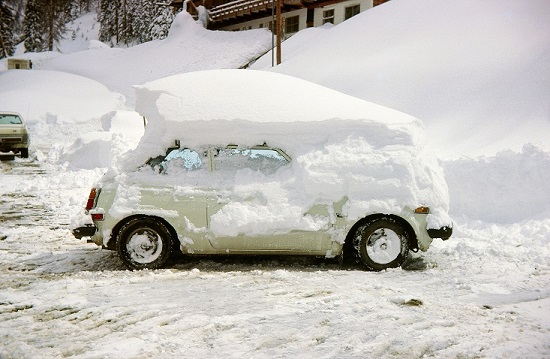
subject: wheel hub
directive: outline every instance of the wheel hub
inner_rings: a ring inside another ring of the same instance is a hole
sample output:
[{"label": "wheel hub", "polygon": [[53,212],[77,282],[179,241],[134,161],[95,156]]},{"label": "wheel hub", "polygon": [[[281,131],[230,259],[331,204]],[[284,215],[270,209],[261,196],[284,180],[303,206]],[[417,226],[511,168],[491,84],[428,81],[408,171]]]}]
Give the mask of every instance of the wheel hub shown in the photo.
[{"label": "wheel hub", "polygon": [[128,253],[134,262],[145,264],[153,262],[161,255],[162,249],[162,241],[157,232],[148,230],[146,231],[136,231],[131,237],[126,246]]},{"label": "wheel hub", "polygon": [[401,251],[401,239],[397,233],[390,229],[386,228],[379,228],[371,234],[366,242],[366,250],[369,257],[375,262],[381,264],[388,264],[397,258]]}]

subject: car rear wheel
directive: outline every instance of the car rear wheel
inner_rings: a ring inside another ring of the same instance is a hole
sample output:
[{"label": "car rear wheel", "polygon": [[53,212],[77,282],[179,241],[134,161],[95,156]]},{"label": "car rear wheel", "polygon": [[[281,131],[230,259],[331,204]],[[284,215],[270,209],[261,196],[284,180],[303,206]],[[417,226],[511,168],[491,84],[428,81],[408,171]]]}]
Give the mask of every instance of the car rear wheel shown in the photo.
[{"label": "car rear wheel", "polygon": [[28,148],[21,148],[20,150],[21,158],[28,158],[29,156],[29,152]]},{"label": "car rear wheel", "polygon": [[155,269],[162,268],[170,258],[172,253],[173,243],[172,237],[169,230],[162,222],[150,217],[136,218],[129,221],[121,228],[117,237],[117,251],[122,261],[128,268],[133,270],[140,269]]},{"label": "car rear wheel", "polygon": [[368,269],[377,271],[389,268],[393,268],[401,266],[408,256],[409,248],[409,236],[407,231],[394,218],[387,216],[363,220],[352,234],[353,250],[356,261]]}]

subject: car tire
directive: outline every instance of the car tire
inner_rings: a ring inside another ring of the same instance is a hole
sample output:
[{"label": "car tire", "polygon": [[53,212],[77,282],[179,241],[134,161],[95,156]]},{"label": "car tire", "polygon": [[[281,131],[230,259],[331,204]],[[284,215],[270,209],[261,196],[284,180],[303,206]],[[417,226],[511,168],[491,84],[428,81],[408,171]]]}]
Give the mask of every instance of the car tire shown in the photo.
[{"label": "car tire", "polygon": [[172,236],[165,224],[151,217],[142,217],[132,219],[123,225],[117,235],[116,247],[119,256],[127,268],[132,270],[149,269],[158,269],[163,267],[171,257],[173,248],[173,241]]},{"label": "car tire", "polygon": [[29,152],[28,148],[21,148],[20,150],[21,158],[28,158],[29,156]]},{"label": "car tire", "polygon": [[366,219],[359,223],[352,235],[353,251],[356,261],[369,270],[379,271],[389,268],[393,268],[401,266],[408,257],[409,249],[409,235],[406,229],[393,218],[388,216]]}]

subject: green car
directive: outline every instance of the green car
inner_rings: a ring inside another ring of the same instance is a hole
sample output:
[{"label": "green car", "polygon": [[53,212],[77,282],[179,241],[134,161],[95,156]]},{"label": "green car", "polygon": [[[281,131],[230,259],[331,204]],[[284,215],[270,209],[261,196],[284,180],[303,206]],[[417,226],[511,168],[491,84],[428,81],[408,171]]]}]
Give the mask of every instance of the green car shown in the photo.
[{"label": "green car", "polygon": [[29,134],[26,126],[20,114],[13,112],[0,112],[0,152],[7,152],[11,151],[15,154],[21,153],[20,154],[22,158],[28,158],[29,154]]}]

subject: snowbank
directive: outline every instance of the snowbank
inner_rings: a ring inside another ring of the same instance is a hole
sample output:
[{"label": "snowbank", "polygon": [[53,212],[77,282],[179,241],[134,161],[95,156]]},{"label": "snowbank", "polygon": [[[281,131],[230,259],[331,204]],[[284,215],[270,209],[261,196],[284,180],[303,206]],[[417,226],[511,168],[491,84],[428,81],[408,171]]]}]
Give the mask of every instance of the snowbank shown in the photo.
[{"label": "snowbank", "polygon": [[91,79],[62,72],[48,71],[38,71],[32,70],[22,71],[10,71],[0,72],[0,108],[5,109],[11,109],[22,114],[29,125],[41,122],[46,122],[50,124],[66,124],[85,123],[93,119],[98,119],[106,113],[124,107],[124,99],[122,95],[109,91],[104,85]]},{"label": "snowbank", "polygon": [[144,133],[143,120],[136,112],[130,111],[115,111],[105,115],[101,118],[102,130],[88,132],[80,135],[70,146],[62,149],[57,162],[62,163],[66,163],[67,168],[71,170],[103,168],[109,168],[121,155],[135,147]]},{"label": "snowbank", "polygon": [[194,21],[188,13],[182,12],[176,17],[170,30],[168,38],[149,42],[125,49],[117,48],[111,48],[105,49],[93,44],[90,49],[57,57],[46,63],[41,64],[39,68],[67,72],[87,77],[102,83],[110,89],[125,95],[129,105],[133,103],[134,92],[131,86],[175,74],[200,70],[226,68],[239,68],[269,49],[271,44],[271,34],[266,30],[259,30],[240,32],[208,31]]},{"label": "snowbank", "polygon": [[450,194],[452,199],[450,213],[457,218],[462,217],[463,223],[477,220],[498,223],[517,223],[525,220],[550,218],[550,154],[532,145],[525,145],[521,153],[507,150],[490,157],[467,158],[443,162],[445,176],[450,188]]},{"label": "snowbank", "polygon": [[0,108],[13,110],[22,114],[28,126],[31,136],[31,154],[41,155],[41,150],[48,150],[48,161],[62,164],[66,162],[69,169],[91,169],[101,167],[109,167],[116,157],[134,147],[143,133],[143,120],[137,113],[125,111],[124,96],[110,91],[100,83],[86,78],[61,72],[31,70],[33,71],[10,71],[0,72]]},{"label": "snowbank", "polygon": [[[466,155],[492,155],[503,149],[520,150],[525,143],[534,143],[549,150],[550,136],[550,40],[550,2],[543,0],[520,2],[513,0],[480,2],[473,0],[457,2],[393,0],[358,15],[331,29],[319,31],[317,37],[307,36],[292,37],[283,44],[283,61],[274,71],[296,76],[354,96],[411,114],[425,122],[427,132],[439,156],[446,158],[455,158]],[[272,62],[263,59],[255,64],[254,68],[268,68]],[[291,49],[303,46],[303,51],[295,52]]]}]

